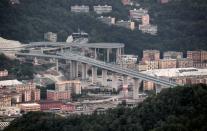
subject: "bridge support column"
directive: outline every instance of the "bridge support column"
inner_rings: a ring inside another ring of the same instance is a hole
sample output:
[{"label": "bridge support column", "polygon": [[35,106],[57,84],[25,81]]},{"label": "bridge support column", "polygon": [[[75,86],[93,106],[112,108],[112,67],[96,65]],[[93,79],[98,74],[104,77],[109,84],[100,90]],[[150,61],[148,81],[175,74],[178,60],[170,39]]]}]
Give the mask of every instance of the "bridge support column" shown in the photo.
[{"label": "bridge support column", "polygon": [[116,63],[118,63],[120,56],[120,48],[117,48],[116,51]]},{"label": "bridge support column", "polygon": [[56,70],[58,73],[59,69],[59,64],[58,59],[54,60],[56,61]]},{"label": "bridge support column", "polygon": [[85,63],[82,63],[82,80],[86,80],[86,73],[87,75],[86,64]]},{"label": "bridge support column", "polygon": [[123,78],[123,96],[125,100],[128,96],[128,77],[124,75]]},{"label": "bridge support column", "polygon": [[89,66],[90,65],[86,64],[86,79],[89,79],[88,70],[89,70]]},{"label": "bridge support column", "polygon": [[70,79],[73,79],[78,77],[78,65],[76,61],[71,61],[70,68]]},{"label": "bridge support column", "polygon": [[117,83],[117,74],[116,73],[112,73],[112,88],[113,88],[117,91],[118,90]]},{"label": "bridge support column", "polygon": [[107,70],[104,70],[103,68],[102,73],[102,84],[103,86],[107,86]]},{"label": "bridge support column", "polygon": [[97,67],[93,66],[92,69],[92,83],[95,84],[96,84],[97,80]]},{"label": "bridge support column", "polygon": [[123,85],[127,85],[128,87],[128,76],[123,76]]},{"label": "bridge support column", "polygon": [[110,49],[107,49],[107,62],[110,62]]},{"label": "bridge support column", "polygon": [[97,59],[97,49],[95,47],[94,52],[94,58]]},{"label": "bridge support column", "polygon": [[139,95],[137,94],[139,94],[139,90],[141,81],[138,79],[134,78],[133,92],[133,99],[139,99]]},{"label": "bridge support column", "polygon": [[156,94],[160,93],[162,89],[162,85],[158,84],[155,84],[155,90]]},{"label": "bridge support column", "polygon": [[64,53],[63,47],[61,47],[61,53]]},{"label": "bridge support column", "polygon": [[42,55],[44,52],[43,48],[42,47],[41,50],[40,48]]}]

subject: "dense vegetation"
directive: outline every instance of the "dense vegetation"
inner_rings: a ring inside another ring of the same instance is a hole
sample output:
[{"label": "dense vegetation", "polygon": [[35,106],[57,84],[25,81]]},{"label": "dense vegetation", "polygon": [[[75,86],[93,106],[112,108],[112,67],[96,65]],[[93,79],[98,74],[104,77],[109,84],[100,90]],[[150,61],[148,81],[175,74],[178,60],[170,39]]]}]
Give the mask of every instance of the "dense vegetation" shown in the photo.
[{"label": "dense vegetation", "polygon": [[110,15],[118,18],[128,20],[128,10],[131,7],[124,7],[119,0],[21,0],[19,5],[9,5],[7,0],[0,0],[0,36],[5,38],[18,40],[27,43],[31,41],[43,41],[43,33],[50,31],[58,33],[58,41],[65,41],[68,35],[69,35],[73,32],[77,32],[78,29],[84,30],[90,34],[90,41],[95,42],[122,42],[126,44],[126,52],[137,54],[141,54],[142,49],[158,49],[162,51],[169,50],[177,50],[181,51],[201,49],[207,49],[207,19],[206,15],[207,9],[207,0],[173,0],[170,3],[161,5],[155,0],[137,0],[141,5],[143,7],[148,9],[151,17],[151,23],[158,25],[158,29],[159,31],[157,36],[153,36],[144,34],[137,30],[133,31],[126,29],[112,26],[111,27],[101,23],[96,19],[97,15],[95,13],[85,14],[75,14],[70,12],[70,5],[81,5],[83,4],[90,5],[90,10],[92,10],[92,5],[104,4],[112,5],[114,10]]},{"label": "dense vegetation", "polygon": [[3,54],[0,54],[0,70],[2,70],[7,69],[9,73],[9,76],[5,78],[0,78],[3,79],[12,79],[25,80],[29,80],[33,78],[33,74],[34,72],[33,67],[31,63],[21,63],[20,61],[16,60],[12,60],[8,58]]},{"label": "dense vegetation", "polygon": [[148,130],[155,131],[207,131],[207,100],[207,85],[194,85],[196,86],[184,87],[179,87],[163,90],[159,95],[150,97],[137,107],[132,109],[126,108],[118,108],[113,110],[109,110],[106,114],[96,115],[98,114],[77,116],[72,116],[68,118],[63,118],[47,113],[38,112],[34,113],[29,113],[20,118],[13,121],[9,127],[4,130],[7,131],[150,131]]}]

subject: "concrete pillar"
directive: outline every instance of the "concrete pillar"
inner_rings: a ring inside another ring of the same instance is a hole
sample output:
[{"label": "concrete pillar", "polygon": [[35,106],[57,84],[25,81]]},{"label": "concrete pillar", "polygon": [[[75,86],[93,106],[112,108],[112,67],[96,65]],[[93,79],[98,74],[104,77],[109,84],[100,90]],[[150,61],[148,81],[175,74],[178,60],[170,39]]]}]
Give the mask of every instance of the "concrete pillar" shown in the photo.
[{"label": "concrete pillar", "polygon": [[138,79],[134,78],[133,92],[133,99],[139,99],[139,95],[137,94],[139,94],[139,90],[141,81]]},{"label": "concrete pillar", "polygon": [[71,61],[70,68],[70,79],[73,79],[78,77],[78,63],[75,61]]},{"label": "concrete pillar", "polygon": [[33,61],[34,65],[38,65],[38,61],[36,57],[35,57]]},{"label": "concrete pillar", "polygon": [[78,62],[76,61],[74,61],[74,66],[75,78],[78,78]]},{"label": "concrete pillar", "polygon": [[89,70],[89,66],[90,65],[86,64],[86,79],[89,79],[88,70]]},{"label": "concrete pillar", "polygon": [[124,48],[121,48],[121,55],[124,54]]},{"label": "concrete pillar", "polygon": [[127,76],[123,76],[123,85],[127,85],[128,87],[128,77]]},{"label": "concrete pillar", "polygon": [[103,86],[107,86],[107,70],[104,70],[103,68],[102,73],[102,84]]},{"label": "concrete pillar", "polygon": [[118,47],[116,50],[116,63],[118,63],[118,55],[119,57],[118,51]]},{"label": "concrete pillar", "polygon": [[56,69],[57,73],[59,70],[59,66],[58,59],[56,59]]},{"label": "concrete pillar", "polygon": [[61,45],[61,53],[64,53],[63,47]]},{"label": "concrete pillar", "polygon": [[123,93],[124,99],[128,97],[128,77],[127,76],[123,76]]},{"label": "concrete pillar", "polygon": [[70,80],[74,79],[74,75],[73,72],[74,74],[73,67],[73,63],[74,62],[70,61]]},{"label": "concrete pillar", "polygon": [[86,80],[86,72],[87,74],[86,69],[86,64],[84,63],[82,63],[82,80]]},{"label": "concrete pillar", "polygon": [[97,59],[97,52],[95,47],[94,52],[94,56],[95,54],[94,58]]},{"label": "concrete pillar", "polygon": [[97,67],[93,66],[92,69],[92,83],[95,84],[96,84],[97,80]]},{"label": "concrete pillar", "polygon": [[110,49],[107,49],[107,62],[110,62]]},{"label": "concrete pillar", "polygon": [[162,89],[162,85],[158,84],[155,84],[155,88],[156,94],[160,93]]},{"label": "concrete pillar", "polygon": [[41,48],[41,52],[43,55],[44,51],[43,48]]},{"label": "concrete pillar", "polygon": [[116,73],[112,73],[112,88],[113,88],[117,91],[118,90],[117,81],[117,77]]}]

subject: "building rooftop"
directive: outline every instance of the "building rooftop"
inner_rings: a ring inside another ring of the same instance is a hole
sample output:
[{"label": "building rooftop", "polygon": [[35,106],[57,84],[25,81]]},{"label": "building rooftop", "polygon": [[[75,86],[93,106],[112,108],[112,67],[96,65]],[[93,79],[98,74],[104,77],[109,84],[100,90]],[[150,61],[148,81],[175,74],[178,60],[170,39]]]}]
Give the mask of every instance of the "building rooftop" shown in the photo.
[{"label": "building rooftop", "polygon": [[23,103],[19,105],[26,106],[28,107],[29,105],[30,107],[35,106],[39,106],[39,104],[37,103]]},{"label": "building rooftop", "polygon": [[168,69],[159,69],[144,71],[140,73],[142,73],[147,74],[152,76],[163,77],[180,77],[195,76],[207,76],[207,69],[203,69],[191,68],[172,68]]},{"label": "building rooftop", "polygon": [[0,86],[6,86],[19,85],[23,84],[23,83],[17,80],[3,80],[5,81],[0,81]]}]

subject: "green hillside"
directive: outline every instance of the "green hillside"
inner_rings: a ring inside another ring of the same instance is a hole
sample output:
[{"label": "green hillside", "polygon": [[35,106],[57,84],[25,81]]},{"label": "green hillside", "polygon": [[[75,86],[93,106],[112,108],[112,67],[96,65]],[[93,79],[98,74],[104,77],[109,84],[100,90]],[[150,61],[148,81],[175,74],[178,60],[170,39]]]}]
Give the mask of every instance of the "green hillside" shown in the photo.
[{"label": "green hillside", "polygon": [[37,113],[29,113],[20,118],[13,121],[9,127],[4,130],[7,131],[207,131],[207,100],[207,86],[201,85],[195,85],[197,86],[185,87],[178,87],[164,90],[156,96],[152,96],[145,100],[142,104],[137,107],[133,109],[123,108],[118,108],[113,110],[109,110],[106,114],[99,115],[95,114],[91,115],[73,116],[68,118],[64,118],[47,113],[35,112]]},{"label": "green hillside", "polygon": [[207,1],[203,0],[185,0],[173,1],[167,4],[162,5],[156,2],[158,0],[137,0],[141,5],[143,7],[148,9],[151,17],[151,23],[158,25],[158,29],[159,31],[157,36],[153,36],[146,34],[142,34],[139,30],[134,31],[114,26],[110,27],[97,21],[95,13],[85,14],[74,14],[70,12],[70,6],[73,5],[83,5],[81,4],[89,5],[91,11],[93,5],[103,5],[107,4],[113,6],[113,12],[105,15],[109,15],[114,16],[119,19],[128,19],[128,11],[131,7],[124,7],[119,0],[20,0],[21,4],[17,5],[12,5],[8,4],[8,0],[0,0],[0,36],[5,38],[18,40],[27,43],[31,41],[43,41],[43,33],[50,31],[58,33],[58,41],[65,41],[68,35],[80,29],[90,34],[90,42],[122,42],[126,44],[126,52],[137,54],[141,54],[142,49],[158,49],[162,51],[169,50],[176,50],[181,51],[201,49],[207,49],[207,18],[206,14],[207,10]]}]

